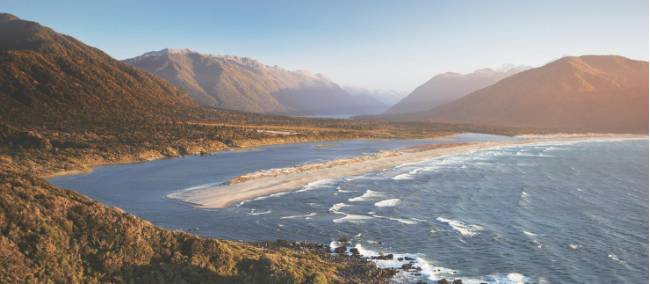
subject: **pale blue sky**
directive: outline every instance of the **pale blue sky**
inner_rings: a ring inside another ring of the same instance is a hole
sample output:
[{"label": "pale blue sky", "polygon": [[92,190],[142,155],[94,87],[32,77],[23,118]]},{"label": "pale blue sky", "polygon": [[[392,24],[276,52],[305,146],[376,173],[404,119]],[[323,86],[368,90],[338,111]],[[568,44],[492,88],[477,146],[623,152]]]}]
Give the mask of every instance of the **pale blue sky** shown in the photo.
[{"label": "pale blue sky", "polygon": [[602,54],[617,54],[637,59],[648,60],[648,0],[610,1],[529,1],[525,0],[499,1],[332,1],[135,1],[83,1],[79,0],[57,1],[3,0],[0,9],[26,19],[37,21],[101,49],[119,59],[129,58],[152,50],[187,47],[205,53],[238,55],[256,58],[267,64],[322,73],[339,84],[374,89],[391,89],[408,92],[434,75],[446,71],[466,72],[485,67],[497,67],[505,63],[538,66],[565,55]]}]

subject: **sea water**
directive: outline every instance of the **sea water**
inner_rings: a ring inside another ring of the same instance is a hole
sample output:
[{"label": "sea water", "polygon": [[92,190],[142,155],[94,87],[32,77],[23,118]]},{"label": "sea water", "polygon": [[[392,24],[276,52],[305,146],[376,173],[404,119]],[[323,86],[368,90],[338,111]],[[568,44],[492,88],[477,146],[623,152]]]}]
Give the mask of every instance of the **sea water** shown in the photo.
[{"label": "sea water", "polygon": [[257,170],[327,160],[426,143],[447,143],[451,141],[506,140],[514,138],[468,134],[445,139],[423,140],[365,140],[273,146],[248,151],[219,153],[211,156],[163,160],[137,164],[102,167],[87,175],[60,177],[51,180],[54,184],[75,190],[110,205],[117,206],[166,228],[186,230],[203,236],[249,241],[284,239],[325,243],[335,247],[343,245],[339,240],[348,239],[346,246],[357,248],[365,257],[393,253],[393,260],[376,260],[381,267],[398,267],[410,262],[420,269],[400,272],[395,279],[396,283],[460,278],[465,283],[648,283],[648,139],[632,140],[549,143],[495,148],[436,158],[420,163],[404,165],[368,174],[312,183],[297,191],[258,198],[229,208],[209,210],[195,208],[165,197],[176,191],[224,182],[235,176]]}]

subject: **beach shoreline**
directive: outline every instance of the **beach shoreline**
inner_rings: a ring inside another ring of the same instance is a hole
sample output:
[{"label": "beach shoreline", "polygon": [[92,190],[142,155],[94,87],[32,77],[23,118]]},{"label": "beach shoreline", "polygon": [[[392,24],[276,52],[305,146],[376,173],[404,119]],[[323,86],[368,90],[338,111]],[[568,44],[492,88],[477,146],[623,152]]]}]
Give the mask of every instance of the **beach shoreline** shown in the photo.
[{"label": "beach shoreline", "polygon": [[430,137],[412,138],[397,138],[361,137],[352,138],[346,137],[321,137],[317,138],[311,137],[305,137],[292,141],[281,139],[273,139],[245,141],[238,141],[238,146],[228,146],[208,148],[201,148],[196,151],[182,155],[178,153],[170,155],[166,155],[157,150],[152,150],[136,154],[129,154],[120,156],[116,159],[108,160],[95,157],[87,158],[82,157],[78,159],[79,163],[74,168],[59,170],[48,170],[37,175],[45,180],[60,177],[82,175],[89,174],[93,172],[95,168],[107,166],[145,163],[159,160],[215,154],[231,151],[243,151],[252,150],[265,147],[280,145],[288,145],[310,143],[326,143],[353,140],[380,140],[403,139],[420,139],[424,140],[429,139],[450,137],[460,133],[452,133],[450,134],[442,134]]},{"label": "beach shoreline", "polygon": [[311,183],[327,180],[333,180],[349,176],[355,176],[407,164],[417,163],[445,156],[456,155],[478,150],[485,150],[494,148],[518,146],[549,142],[578,142],[596,140],[647,139],[647,135],[605,134],[555,134],[551,135],[517,136],[517,140],[496,142],[479,142],[436,144],[428,144],[391,151],[381,151],[377,153],[289,167],[263,170],[238,176],[223,184],[201,188],[181,190],[168,195],[169,198],[179,200],[199,208],[211,209],[226,208],[245,201],[278,193],[296,191]]}]

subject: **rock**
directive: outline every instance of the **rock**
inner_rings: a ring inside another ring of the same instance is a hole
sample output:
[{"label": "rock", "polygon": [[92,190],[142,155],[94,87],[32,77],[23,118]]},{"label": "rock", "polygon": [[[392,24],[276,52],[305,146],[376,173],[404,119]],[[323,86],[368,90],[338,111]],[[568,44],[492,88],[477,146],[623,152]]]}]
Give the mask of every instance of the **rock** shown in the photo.
[{"label": "rock", "polygon": [[336,248],[335,247],[334,252],[337,253],[342,254],[346,252],[347,251],[347,247],[345,246],[341,246]]},{"label": "rock", "polygon": [[353,255],[360,255],[360,253],[358,249],[356,248],[351,248],[350,251]]},{"label": "rock", "polygon": [[404,260],[404,258],[403,257],[399,257],[398,260],[399,262],[400,260],[400,262]]},{"label": "rock", "polygon": [[370,257],[373,259],[382,260],[392,260],[394,256],[392,255],[394,254],[390,254],[386,255],[382,255]]},{"label": "rock", "polygon": [[457,279],[453,280],[452,284],[462,284],[462,280],[460,279]]},{"label": "rock", "polygon": [[415,259],[410,257],[404,257],[404,260],[411,261],[415,261]]},{"label": "rock", "polygon": [[441,284],[449,284],[449,281],[443,278],[444,279],[438,280],[438,282],[436,283]]},{"label": "rock", "polygon": [[409,270],[413,268],[413,264],[409,263],[405,263],[407,264],[404,264],[400,267],[404,270]]}]

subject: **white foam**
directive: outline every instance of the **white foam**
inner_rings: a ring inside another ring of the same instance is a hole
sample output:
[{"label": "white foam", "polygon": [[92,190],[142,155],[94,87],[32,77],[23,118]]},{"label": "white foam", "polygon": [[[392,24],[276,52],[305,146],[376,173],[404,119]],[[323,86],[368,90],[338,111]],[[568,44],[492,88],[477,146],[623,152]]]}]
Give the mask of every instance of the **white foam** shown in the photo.
[{"label": "white foam", "polygon": [[342,246],[343,244],[344,246],[344,243],[337,241],[331,241],[329,245],[330,249],[334,250],[335,249]]},{"label": "white foam", "polygon": [[276,193],[268,195],[257,197],[251,200],[244,200],[237,204],[237,207],[240,207],[245,204],[252,201],[257,201],[267,199],[269,198],[282,196],[291,193],[289,192],[278,192],[280,193]]},{"label": "white foam", "polygon": [[203,184],[199,185],[190,187],[175,191],[166,195],[167,198],[174,199],[178,199],[183,200],[185,196],[184,195],[189,192],[192,191],[210,187],[224,183],[222,182],[214,182],[212,183]]},{"label": "white foam", "polygon": [[332,205],[328,210],[328,211],[336,214],[341,214],[340,209],[350,206],[350,205],[343,203],[339,203]]},{"label": "white foam", "polygon": [[[471,150],[461,154],[440,156],[426,161],[414,163],[407,163],[394,167],[395,170],[407,167],[421,166],[406,173],[400,173],[391,178],[394,180],[413,180],[418,173],[442,168],[455,167],[466,168],[469,161],[473,167],[485,167],[491,164],[479,162],[491,160],[496,157],[512,155],[519,156],[544,157],[554,157],[543,153],[548,149],[549,151],[564,150],[568,148],[561,146],[571,145],[580,143],[609,142],[635,140],[647,140],[647,138],[636,138],[614,137],[606,138],[586,138],[582,140],[568,141],[548,141],[540,142],[524,145],[506,145],[498,146],[482,149]],[[537,149],[541,149],[538,153],[532,150]]]},{"label": "white foam", "polygon": [[436,170],[442,168],[442,166],[448,163],[450,158],[448,157],[444,159],[440,157],[437,157],[430,160],[409,165],[408,167],[413,168],[406,173],[401,173],[391,178],[394,180],[410,180],[414,179],[417,174],[424,172],[428,172]]},{"label": "white foam", "polygon": [[352,181],[362,179],[364,179],[368,177],[365,175],[359,175],[357,176],[349,176],[344,178],[345,181]]},{"label": "white foam", "polygon": [[534,244],[535,244],[538,249],[541,249],[543,246],[541,242],[539,241],[537,237],[538,235],[534,233],[524,230],[522,232],[529,237]]},{"label": "white foam", "polygon": [[418,267],[422,268],[422,274],[426,275],[428,279],[432,281],[436,281],[445,278],[453,278],[456,271],[452,269],[439,266],[435,266],[430,263],[421,257],[415,257]]},{"label": "white foam", "polygon": [[570,244],[569,243],[569,248],[571,248],[573,250],[577,250],[580,246],[576,244],[572,244],[574,243]]},{"label": "white foam", "polygon": [[522,191],[520,195],[519,205],[524,206],[529,204],[530,203],[529,194],[527,192],[523,191]]},{"label": "white foam", "polygon": [[479,232],[483,230],[483,227],[479,225],[467,224],[461,221],[439,217],[436,220],[443,223],[447,223],[453,229],[465,237],[472,237],[478,234],[479,234]]},{"label": "white foam", "polygon": [[300,218],[311,219],[310,217],[317,215],[315,212],[313,212],[306,214],[302,215],[298,215],[286,216],[279,218],[282,219],[293,219]]},{"label": "white foam", "polygon": [[[529,282],[529,278],[517,272],[512,272],[505,274],[496,274],[474,277],[458,277],[459,272],[453,269],[435,265],[420,254],[404,253],[392,253],[393,259],[371,259],[381,255],[379,252],[369,249],[358,243],[354,246],[361,256],[368,258],[379,267],[385,269],[389,268],[398,269],[398,274],[394,276],[392,280],[397,283],[408,282],[406,283],[416,282],[422,279],[411,271],[401,270],[402,264],[411,263],[414,269],[419,268],[419,273],[429,281],[437,281],[443,279],[460,279],[465,283],[471,284],[488,283],[506,283],[521,284]],[[333,241],[329,244],[332,249],[339,247],[344,244],[337,241]],[[413,261],[407,260],[405,258],[415,259]],[[385,256],[390,253],[384,253]]]},{"label": "white foam", "polygon": [[523,229],[523,233],[528,236],[537,236],[537,234],[524,230]]},{"label": "white foam", "polygon": [[353,214],[349,214],[341,213],[345,215],[344,217],[336,219],[333,220],[334,223],[347,223],[345,222],[352,223],[361,223],[365,221],[365,220],[372,219],[372,216],[362,215]]},{"label": "white foam", "polygon": [[262,211],[261,212],[257,212],[255,208],[252,208],[248,214],[249,215],[253,216],[269,214],[273,211],[270,210]]},{"label": "white foam", "polygon": [[519,273],[510,273],[507,275],[507,279],[512,283],[520,284],[524,284],[526,281],[526,277],[523,275]]},{"label": "white foam", "polygon": [[276,193],[264,196],[261,196],[253,199],[254,201],[263,200],[269,198],[282,196],[291,193],[289,192],[278,192],[280,193]]},{"label": "white foam", "polygon": [[391,217],[378,215],[375,215],[374,212],[369,212],[372,216],[373,217],[386,219],[404,224],[410,225],[417,224],[420,220],[415,218],[411,218],[407,219]]},{"label": "white foam", "polygon": [[400,204],[402,200],[398,199],[386,199],[388,200],[383,200],[375,203],[374,206],[377,207],[394,207]]},{"label": "white foam", "polygon": [[361,223],[365,221],[363,220],[371,219],[374,217],[373,216],[354,214],[348,214],[340,211],[342,208],[350,206],[350,205],[343,203],[338,203],[333,205],[327,210],[330,212],[336,214],[343,215],[345,216],[340,218],[332,220],[335,223],[347,223],[345,222],[354,223]]},{"label": "white foam", "polygon": [[403,173],[405,174],[400,174],[393,177],[392,179],[395,180],[411,180],[415,177],[414,176],[408,173]]},{"label": "white foam", "polygon": [[337,186],[336,188],[338,193],[346,193],[351,192],[351,191],[343,189],[341,186]]},{"label": "white foam", "polygon": [[322,179],[324,180],[320,180],[312,182],[311,182],[306,185],[301,189],[296,191],[297,192],[303,192],[312,190],[324,187],[325,186],[330,185],[335,182],[334,181],[333,179]]},{"label": "white foam", "polygon": [[[456,271],[452,269],[433,265],[418,254],[400,253],[393,253],[393,259],[371,259],[378,267],[386,269],[387,268],[396,269],[409,262],[405,260],[399,262],[399,258],[403,259],[406,257],[414,259],[413,268],[418,267],[422,269],[420,273],[430,280],[433,281],[439,280],[443,278],[452,278]],[[359,251],[360,255],[370,258],[381,255],[377,252],[366,248],[360,244],[356,244],[354,247]],[[400,271],[400,275],[398,275],[393,279],[399,282],[400,278],[408,279],[413,277],[411,274],[405,271]],[[405,282],[416,282],[414,281],[402,281]]]},{"label": "white foam", "polygon": [[609,258],[614,261],[622,264],[625,263],[625,262],[620,259],[617,255],[613,254],[608,254],[608,258]]},{"label": "white foam", "polygon": [[367,190],[363,195],[356,197],[348,199],[348,201],[353,202],[361,202],[372,199],[378,198],[383,196],[383,194],[381,193],[370,190]]}]

